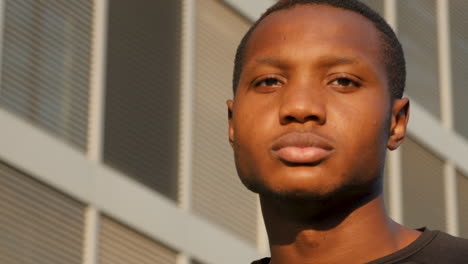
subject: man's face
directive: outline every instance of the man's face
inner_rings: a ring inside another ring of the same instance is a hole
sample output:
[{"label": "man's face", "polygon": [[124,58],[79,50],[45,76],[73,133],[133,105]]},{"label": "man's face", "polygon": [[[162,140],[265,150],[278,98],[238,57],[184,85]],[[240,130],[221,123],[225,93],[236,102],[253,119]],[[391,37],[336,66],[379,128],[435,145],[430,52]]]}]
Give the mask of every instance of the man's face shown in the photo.
[{"label": "man's face", "polygon": [[235,99],[227,102],[233,117],[229,119],[229,137],[234,149],[237,169],[241,179],[248,188],[256,192],[299,197],[303,196],[321,198],[328,197],[342,190],[350,190],[354,186],[365,186],[377,179],[382,171],[389,131],[392,108],[385,69],[382,59],[379,33],[370,21],[356,13],[324,5],[300,5],[289,9],[276,12],[267,17],[254,31],[246,49],[244,65]]}]

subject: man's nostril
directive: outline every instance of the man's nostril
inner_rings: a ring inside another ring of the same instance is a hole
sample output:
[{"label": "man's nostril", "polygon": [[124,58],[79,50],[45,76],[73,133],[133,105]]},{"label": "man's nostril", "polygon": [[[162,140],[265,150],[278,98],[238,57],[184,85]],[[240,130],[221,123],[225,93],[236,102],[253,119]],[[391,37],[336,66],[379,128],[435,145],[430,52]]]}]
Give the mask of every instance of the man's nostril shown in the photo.
[{"label": "man's nostril", "polygon": [[319,121],[319,117],[314,115],[309,115],[311,116],[308,116],[304,118],[304,122],[311,121]]}]

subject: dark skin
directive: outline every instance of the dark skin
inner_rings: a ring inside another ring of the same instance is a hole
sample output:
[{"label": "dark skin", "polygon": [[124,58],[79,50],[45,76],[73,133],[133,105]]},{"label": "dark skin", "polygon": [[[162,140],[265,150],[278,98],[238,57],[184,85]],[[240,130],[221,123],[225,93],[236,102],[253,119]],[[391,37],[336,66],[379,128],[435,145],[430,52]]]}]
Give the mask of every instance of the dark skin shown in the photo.
[{"label": "dark skin", "polygon": [[253,33],[246,50],[244,65],[235,99],[227,102],[229,113],[229,140],[234,150],[237,169],[242,182],[250,189],[259,194],[271,251],[271,264],[290,263],[365,263],[393,253],[414,241],[420,233],[397,224],[387,216],[382,197],[382,178],[386,149],[394,150],[401,144],[405,135],[409,112],[409,99],[392,99],[389,91],[386,70],[382,60],[380,34],[370,21],[356,13],[324,5],[300,5],[287,10],[278,11],[265,18]]}]

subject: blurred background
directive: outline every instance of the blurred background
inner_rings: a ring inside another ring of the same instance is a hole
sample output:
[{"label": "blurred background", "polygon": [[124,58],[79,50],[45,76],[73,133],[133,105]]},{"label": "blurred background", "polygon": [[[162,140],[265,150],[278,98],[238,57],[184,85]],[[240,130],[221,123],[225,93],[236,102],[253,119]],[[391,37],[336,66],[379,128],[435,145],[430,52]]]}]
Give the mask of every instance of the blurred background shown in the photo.
[{"label": "blurred background", "polygon": [[[231,79],[235,49],[244,33],[273,0],[73,0],[0,0],[0,263],[11,264],[65,263],[101,264],[166,263],[170,264],[247,263],[268,253],[267,240],[256,196],[245,189],[238,180],[227,138],[227,118],[226,99],[232,98]],[[399,151],[389,153],[385,174],[385,197],[390,216],[413,228],[425,226],[468,238],[468,21],[465,16],[468,11],[468,1],[462,0],[366,0],[368,4],[384,16],[397,32],[406,52],[408,71],[407,96],[411,98],[411,114],[409,135]]]}]

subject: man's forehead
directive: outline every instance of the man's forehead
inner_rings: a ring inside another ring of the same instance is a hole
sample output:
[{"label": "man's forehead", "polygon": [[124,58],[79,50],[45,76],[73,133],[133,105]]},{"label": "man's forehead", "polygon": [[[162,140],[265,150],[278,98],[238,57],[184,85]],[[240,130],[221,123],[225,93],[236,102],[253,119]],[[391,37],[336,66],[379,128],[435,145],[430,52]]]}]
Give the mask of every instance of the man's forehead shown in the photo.
[{"label": "man's forehead", "polygon": [[381,43],[379,32],[368,19],[354,12],[326,5],[306,4],[272,13],[262,21],[254,31],[246,47],[245,64],[252,63],[252,59],[257,63],[274,65],[285,63],[281,52],[288,50],[299,56],[306,50],[313,50],[321,54],[320,59],[325,64],[350,64],[359,61],[360,53],[368,53],[375,57],[379,57]]}]

